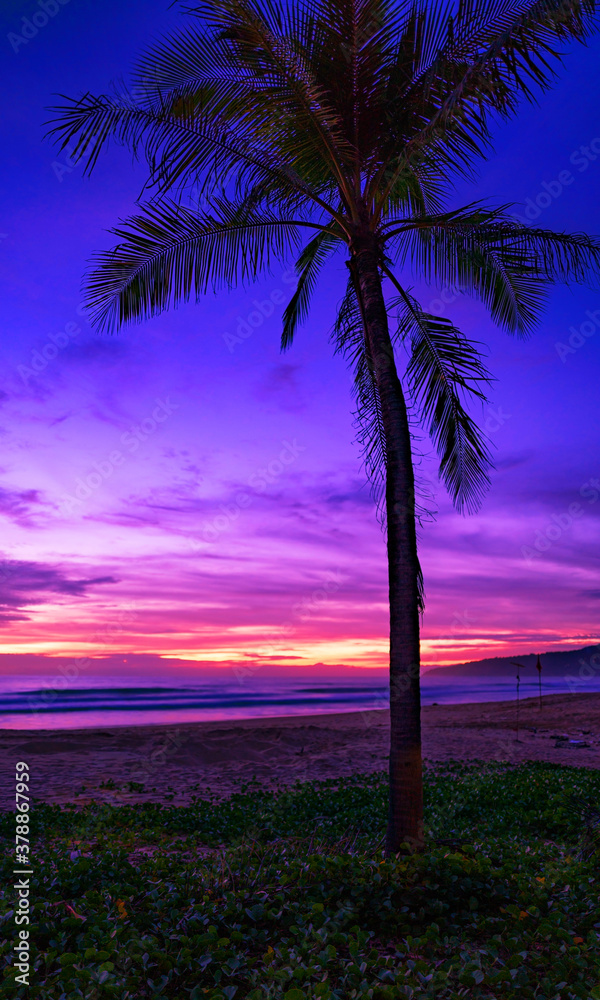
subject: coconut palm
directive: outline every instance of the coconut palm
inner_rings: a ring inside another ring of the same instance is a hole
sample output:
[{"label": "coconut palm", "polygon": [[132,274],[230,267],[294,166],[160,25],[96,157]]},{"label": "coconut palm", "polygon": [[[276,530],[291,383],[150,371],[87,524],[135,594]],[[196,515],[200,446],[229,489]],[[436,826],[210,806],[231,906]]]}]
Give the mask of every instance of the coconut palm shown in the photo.
[{"label": "coconut palm", "polygon": [[385,522],[389,566],[391,747],[387,851],[423,843],[419,667],[419,630],[423,593],[417,550],[419,500],[416,496],[412,441],[417,423],[430,437],[439,456],[439,473],[458,510],[470,512],[478,508],[488,483],[491,460],[486,441],[468,409],[483,400],[490,378],[479,346],[446,318],[427,314],[411,292],[411,276],[467,292],[486,305],[494,321],[518,337],[529,333],[539,317],[547,288],[554,281],[581,281],[600,261],[600,242],[587,236],[558,234],[518,223],[506,207],[472,204],[449,208],[453,180],[470,175],[474,163],[489,151],[493,123],[514,113],[519,101],[550,85],[560,61],[559,44],[589,37],[597,8],[593,0],[286,0],[212,0],[188,7],[188,26],[148,50],[138,61],[129,91],[123,86],[106,96],[87,95],[56,107],[51,130],[63,148],[71,144],[90,172],[110,139],[126,145],[149,166],[139,212],[115,229],[119,244],[97,258],[87,278],[87,300],[95,326],[106,331],[153,316],[182,300],[200,300],[207,292],[251,281],[294,254],[298,285],[283,315],[282,350],[287,350],[305,317],[321,270],[335,253],[344,255],[348,278],[332,334],[335,348],[346,356],[355,373],[356,412],[366,471]]}]

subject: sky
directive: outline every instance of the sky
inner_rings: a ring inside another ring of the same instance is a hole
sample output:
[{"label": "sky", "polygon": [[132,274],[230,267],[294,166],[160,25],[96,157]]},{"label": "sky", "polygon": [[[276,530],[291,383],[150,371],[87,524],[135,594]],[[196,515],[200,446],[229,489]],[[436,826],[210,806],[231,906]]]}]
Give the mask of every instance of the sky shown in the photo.
[{"label": "sky", "polygon": [[[0,371],[0,619],[3,653],[63,657],[150,654],[198,661],[198,669],[243,662],[281,667],[384,667],[388,648],[386,545],[364,477],[353,424],[351,378],[342,359],[333,355],[328,335],[344,288],[344,264],[335,260],[324,275],[308,321],[285,356],[279,353],[280,316],[293,287],[292,261],[250,288],[221,292],[110,336],[94,333],[82,310],[81,280],[91,255],[115,242],[107,230],[133,211],[145,173],[124,149],[111,149],[90,178],[43,136],[55,95],[103,92],[126,73],[139,50],[184,19],[166,0],[4,0],[0,17],[1,74],[5,94],[0,167]],[[600,288],[560,286],[551,293],[543,320],[530,340],[517,340],[496,329],[483,308],[463,295],[415,283],[424,307],[447,316],[486,347],[487,363],[496,378],[480,418],[491,443],[496,468],[481,512],[468,518],[455,513],[440,484],[428,441],[419,441],[419,475],[435,496],[436,516],[420,530],[420,553],[427,588],[421,654],[426,667],[503,654],[579,647],[599,640],[600,442]],[[495,131],[495,150],[472,183],[461,183],[449,198],[453,205],[481,198],[514,205],[513,212],[554,230],[600,232],[600,37],[569,51],[554,88]]]}]

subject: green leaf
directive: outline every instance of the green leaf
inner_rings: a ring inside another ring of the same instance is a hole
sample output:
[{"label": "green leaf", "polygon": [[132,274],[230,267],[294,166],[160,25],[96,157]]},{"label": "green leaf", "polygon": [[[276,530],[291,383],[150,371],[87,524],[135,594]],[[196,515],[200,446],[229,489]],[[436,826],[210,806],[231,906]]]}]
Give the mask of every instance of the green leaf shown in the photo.
[{"label": "green leaf", "polygon": [[61,966],[69,966],[74,964],[78,960],[79,956],[74,953],[66,953],[59,957],[59,962]]}]

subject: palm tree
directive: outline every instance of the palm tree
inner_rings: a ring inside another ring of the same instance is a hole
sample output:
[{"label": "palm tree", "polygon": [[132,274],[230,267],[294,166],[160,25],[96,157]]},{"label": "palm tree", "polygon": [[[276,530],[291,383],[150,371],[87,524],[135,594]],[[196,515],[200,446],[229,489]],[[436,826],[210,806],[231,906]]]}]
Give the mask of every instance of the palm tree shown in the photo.
[{"label": "palm tree", "polygon": [[487,305],[493,319],[511,333],[525,336],[538,320],[547,288],[553,281],[580,281],[600,263],[600,242],[584,235],[559,234],[515,223],[508,206],[492,207],[476,203],[450,209],[446,200],[456,176],[471,176],[472,163],[490,150],[492,124],[513,114],[519,100],[549,86],[560,61],[559,43],[585,40],[594,28],[595,0],[289,0],[212,0],[188,7],[189,26],[148,50],[138,61],[130,91],[122,87],[107,96],[85,95],[53,109],[52,131],[63,148],[72,142],[88,173],[111,138],[146,158],[149,173],[139,212],[114,230],[120,244],[97,258],[87,280],[87,297],[94,324],[105,331],[153,316],[183,300],[252,280],[295,252],[298,284],[283,316],[282,349],[289,349],[326,260],[341,251],[349,270],[333,333],[334,344],[354,368],[357,417],[366,470],[387,529],[390,614],[390,799],[387,851],[423,844],[419,664],[419,628],[424,594],[417,552],[418,505],[411,444],[415,421],[428,433],[439,456],[440,476],[460,511],[475,511],[486,489],[491,461],[485,440],[468,411],[469,401],[482,402],[490,378],[479,347],[446,318],[426,314],[410,291],[410,274],[468,292]]}]

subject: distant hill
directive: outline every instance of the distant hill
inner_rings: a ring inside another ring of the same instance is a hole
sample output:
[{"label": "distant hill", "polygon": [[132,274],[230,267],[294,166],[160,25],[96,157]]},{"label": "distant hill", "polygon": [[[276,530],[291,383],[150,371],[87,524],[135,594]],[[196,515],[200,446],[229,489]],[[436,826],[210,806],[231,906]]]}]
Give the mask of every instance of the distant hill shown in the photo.
[{"label": "distant hill", "polygon": [[[439,681],[460,678],[485,677],[503,678],[515,676],[516,670],[511,661],[516,661],[524,666],[523,680],[537,678],[536,664],[537,654],[513,655],[515,656],[499,657],[429,669],[424,672],[423,676],[428,679]],[[586,664],[600,680],[600,644],[573,650],[541,653],[543,677],[561,677],[568,673],[574,675]]]}]

